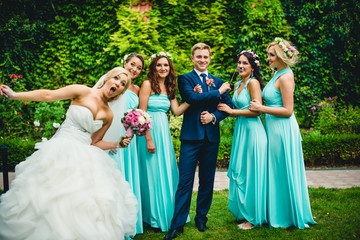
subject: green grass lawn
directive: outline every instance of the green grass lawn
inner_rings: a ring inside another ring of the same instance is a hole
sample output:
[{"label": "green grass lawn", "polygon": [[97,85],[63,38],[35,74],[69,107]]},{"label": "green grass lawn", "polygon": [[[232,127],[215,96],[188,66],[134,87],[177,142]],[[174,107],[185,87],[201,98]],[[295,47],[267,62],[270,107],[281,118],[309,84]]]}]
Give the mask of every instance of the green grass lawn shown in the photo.
[{"label": "green grass lawn", "polygon": [[[341,189],[309,188],[309,192],[313,216],[315,220],[318,224],[302,230],[296,228],[278,229],[263,227],[245,231],[237,228],[237,223],[232,215],[227,208],[228,200],[228,190],[219,191],[215,191],[212,205],[208,215],[208,224],[209,230],[203,233],[199,232],[196,228],[193,220],[195,215],[196,196],[196,192],[193,193],[192,202],[190,212],[191,221],[185,225],[183,234],[178,237],[179,240],[184,239],[247,239],[329,239],[360,239],[360,187],[355,188]],[[144,234],[136,235],[134,240],[145,239],[163,239],[166,233],[154,233],[152,230],[146,229]]]}]

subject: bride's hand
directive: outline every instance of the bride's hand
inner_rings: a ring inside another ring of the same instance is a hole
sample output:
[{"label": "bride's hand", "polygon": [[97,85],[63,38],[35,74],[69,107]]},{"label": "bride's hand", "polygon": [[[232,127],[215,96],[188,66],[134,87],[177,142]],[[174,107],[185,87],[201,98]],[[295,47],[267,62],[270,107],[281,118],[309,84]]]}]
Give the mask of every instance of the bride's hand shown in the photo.
[{"label": "bride's hand", "polygon": [[16,92],[15,92],[9,87],[5,85],[1,85],[0,88],[0,92],[1,96],[11,99],[15,97]]},{"label": "bride's hand", "polygon": [[[117,142],[117,148],[126,148],[130,142],[132,138],[125,135],[122,135]],[[122,144],[119,143],[122,141]]]}]

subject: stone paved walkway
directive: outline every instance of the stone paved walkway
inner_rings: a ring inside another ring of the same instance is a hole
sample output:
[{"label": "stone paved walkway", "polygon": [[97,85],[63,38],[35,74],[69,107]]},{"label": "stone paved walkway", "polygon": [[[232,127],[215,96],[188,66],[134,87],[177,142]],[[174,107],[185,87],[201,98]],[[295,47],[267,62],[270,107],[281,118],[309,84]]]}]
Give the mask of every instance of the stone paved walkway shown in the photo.
[{"label": "stone paved walkway", "polygon": [[[358,186],[360,187],[360,169],[328,169],[324,170],[306,170],[307,182],[309,187],[313,187],[315,188],[319,187],[332,188],[348,188]],[[214,190],[228,189],[229,183],[229,179],[227,176],[227,171],[217,171],[215,177]],[[195,176],[195,181],[193,190],[197,192],[198,184],[198,177],[197,172]]]},{"label": "stone paved walkway", "polygon": [[[356,186],[360,186],[360,169],[356,168],[357,169],[337,169],[315,170],[306,170],[307,182],[309,187],[313,187],[338,188],[348,188]],[[220,190],[227,189],[229,185],[229,179],[227,176],[227,171],[217,171],[215,177],[215,181],[214,190]],[[195,178],[194,191],[197,191],[198,185],[198,175],[196,172]],[[0,189],[4,189],[3,186],[3,179],[1,171],[0,173]],[[12,171],[9,175],[10,183],[14,178],[14,174]]]}]

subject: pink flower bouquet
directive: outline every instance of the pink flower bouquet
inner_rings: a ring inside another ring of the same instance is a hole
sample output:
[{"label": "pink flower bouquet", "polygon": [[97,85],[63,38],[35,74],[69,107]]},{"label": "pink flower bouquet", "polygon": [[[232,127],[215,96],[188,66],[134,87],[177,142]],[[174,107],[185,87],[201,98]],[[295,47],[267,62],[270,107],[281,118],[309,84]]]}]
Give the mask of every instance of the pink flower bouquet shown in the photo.
[{"label": "pink flower bouquet", "polygon": [[[126,138],[132,137],[135,134],[139,136],[142,136],[146,134],[146,131],[150,130],[152,126],[151,125],[151,116],[146,112],[141,109],[131,109],[127,111],[126,111],[123,118],[121,120],[126,131],[125,136],[126,134]],[[124,146],[122,141],[123,139],[119,142],[121,146]]]}]

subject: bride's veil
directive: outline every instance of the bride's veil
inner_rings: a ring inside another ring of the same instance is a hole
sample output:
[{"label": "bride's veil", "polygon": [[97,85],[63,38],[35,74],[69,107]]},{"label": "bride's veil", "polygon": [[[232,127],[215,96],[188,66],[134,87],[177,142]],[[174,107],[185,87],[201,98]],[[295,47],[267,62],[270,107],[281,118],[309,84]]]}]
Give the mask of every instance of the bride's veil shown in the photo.
[{"label": "bride's veil", "polygon": [[[113,119],[111,124],[109,128],[105,134],[103,138],[103,140],[108,141],[117,141],[124,132],[124,128],[122,123],[121,122],[121,118],[122,118],[124,114],[125,104],[126,103],[125,98],[126,100],[125,94],[121,94],[118,99],[115,100],[108,103],[111,110],[112,110],[113,114]],[[93,87],[94,88],[98,88],[98,87],[102,81],[103,82],[105,78],[104,74]]]}]

